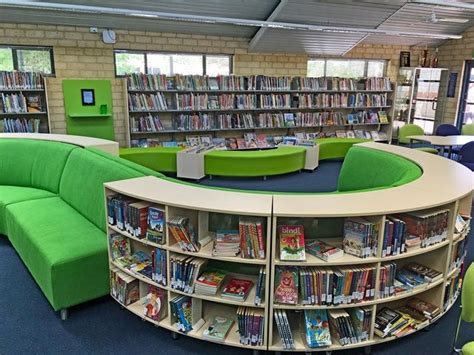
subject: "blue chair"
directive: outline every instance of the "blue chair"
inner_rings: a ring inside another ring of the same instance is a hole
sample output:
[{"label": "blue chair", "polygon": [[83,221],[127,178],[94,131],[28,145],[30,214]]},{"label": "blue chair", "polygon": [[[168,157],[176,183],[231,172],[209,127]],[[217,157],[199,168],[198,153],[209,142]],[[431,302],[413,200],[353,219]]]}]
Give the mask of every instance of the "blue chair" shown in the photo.
[{"label": "blue chair", "polygon": [[467,167],[473,171],[474,171],[474,141],[466,144],[462,146],[459,152],[460,159],[457,161]]},{"label": "blue chair", "polygon": [[438,136],[450,136],[459,135],[461,134],[457,127],[453,125],[449,124],[441,124],[436,128],[435,135]]}]

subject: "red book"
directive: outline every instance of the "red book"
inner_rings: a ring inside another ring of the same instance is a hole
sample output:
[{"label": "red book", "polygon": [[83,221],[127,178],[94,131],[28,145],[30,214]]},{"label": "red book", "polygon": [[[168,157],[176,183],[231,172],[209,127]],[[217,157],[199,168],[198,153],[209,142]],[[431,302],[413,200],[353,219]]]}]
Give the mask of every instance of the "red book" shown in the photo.
[{"label": "red book", "polygon": [[246,298],[249,292],[253,285],[253,282],[250,280],[231,278],[224,288],[222,292],[222,297],[237,298],[243,300]]}]

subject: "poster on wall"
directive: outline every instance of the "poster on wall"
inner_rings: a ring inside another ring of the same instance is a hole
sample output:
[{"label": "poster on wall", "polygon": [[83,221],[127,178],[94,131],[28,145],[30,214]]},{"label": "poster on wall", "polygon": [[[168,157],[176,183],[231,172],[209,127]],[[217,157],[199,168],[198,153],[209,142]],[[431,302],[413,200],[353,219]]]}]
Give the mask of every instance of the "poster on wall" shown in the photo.
[{"label": "poster on wall", "polygon": [[410,67],[410,57],[411,53],[408,51],[401,51],[400,54],[400,67]]},{"label": "poster on wall", "polygon": [[454,72],[451,72],[449,75],[449,79],[447,89],[447,95],[445,95],[449,98],[453,98],[455,97],[455,93],[457,81],[458,73]]}]

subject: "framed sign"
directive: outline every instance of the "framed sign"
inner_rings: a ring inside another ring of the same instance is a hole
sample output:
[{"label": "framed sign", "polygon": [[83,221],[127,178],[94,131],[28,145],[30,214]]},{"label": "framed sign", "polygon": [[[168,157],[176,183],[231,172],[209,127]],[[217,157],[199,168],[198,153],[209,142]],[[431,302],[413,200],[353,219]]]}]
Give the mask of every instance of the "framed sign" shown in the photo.
[{"label": "framed sign", "polygon": [[82,105],[85,106],[94,106],[95,104],[95,98],[94,89],[81,89],[81,95]]},{"label": "framed sign", "polygon": [[401,51],[400,54],[400,67],[410,67],[410,58],[411,52],[407,51]]},{"label": "framed sign", "polygon": [[446,97],[450,98],[454,98],[455,97],[455,93],[457,81],[458,73],[452,72],[449,75],[449,79],[447,88],[447,92]]}]

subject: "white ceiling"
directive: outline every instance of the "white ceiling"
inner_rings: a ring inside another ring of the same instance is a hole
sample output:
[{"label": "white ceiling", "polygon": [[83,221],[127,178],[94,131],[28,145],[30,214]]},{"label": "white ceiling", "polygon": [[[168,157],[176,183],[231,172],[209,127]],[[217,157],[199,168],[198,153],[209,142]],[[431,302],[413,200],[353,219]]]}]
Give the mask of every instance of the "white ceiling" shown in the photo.
[{"label": "white ceiling", "polygon": [[[432,4],[424,4],[419,1],[377,0],[164,0],[64,0],[42,1],[0,0],[0,22],[14,22],[87,26],[97,26],[101,28],[124,29],[164,32],[177,32],[246,38],[249,42],[249,50],[253,52],[304,52],[310,54],[341,55],[359,43],[417,45],[437,46],[452,35],[459,35],[467,28],[474,25],[474,1],[454,1],[442,0],[424,1]],[[438,18],[448,18],[469,19],[467,23],[450,23],[446,22],[430,23],[424,20],[434,12]],[[180,18],[169,18],[173,13]],[[77,6],[88,6],[79,10]]]}]

